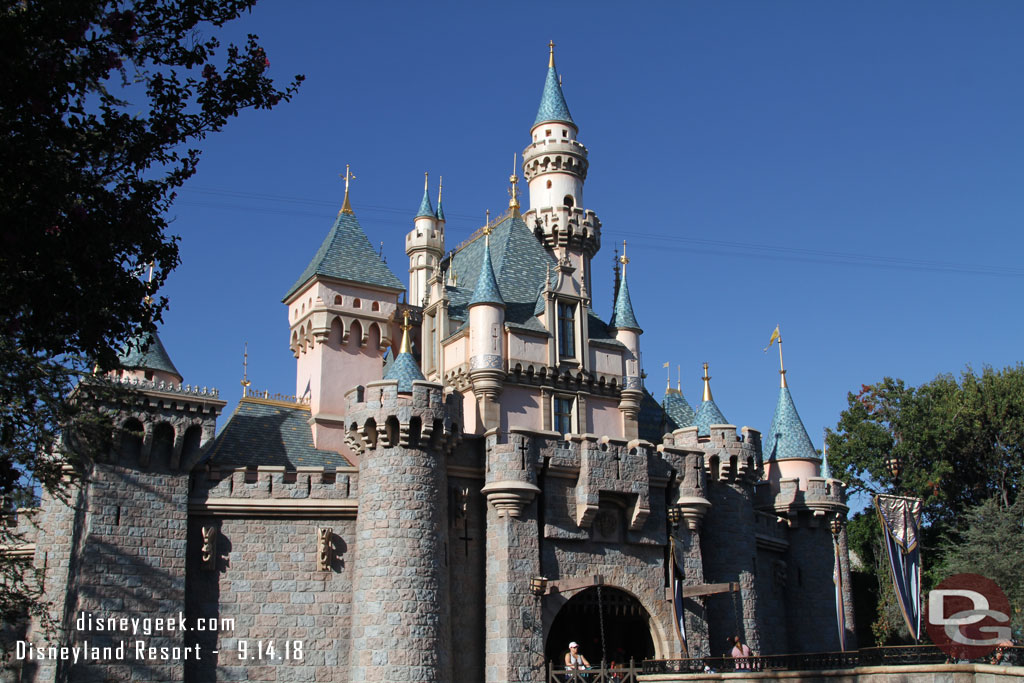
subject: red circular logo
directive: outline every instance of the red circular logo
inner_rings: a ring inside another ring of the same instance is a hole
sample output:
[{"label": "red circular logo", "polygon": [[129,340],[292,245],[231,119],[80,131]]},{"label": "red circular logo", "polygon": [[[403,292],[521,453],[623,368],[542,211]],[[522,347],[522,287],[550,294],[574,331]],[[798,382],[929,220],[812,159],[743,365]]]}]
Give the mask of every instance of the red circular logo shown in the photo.
[{"label": "red circular logo", "polygon": [[926,625],[927,631],[933,642],[947,654],[956,659],[972,659],[984,657],[1002,643],[1009,641],[1011,637],[1009,601],[1000,587],[992,580],[976,574],[965,573],[951,576],[944,580],[933,590],[929,592],[925,608]]}]

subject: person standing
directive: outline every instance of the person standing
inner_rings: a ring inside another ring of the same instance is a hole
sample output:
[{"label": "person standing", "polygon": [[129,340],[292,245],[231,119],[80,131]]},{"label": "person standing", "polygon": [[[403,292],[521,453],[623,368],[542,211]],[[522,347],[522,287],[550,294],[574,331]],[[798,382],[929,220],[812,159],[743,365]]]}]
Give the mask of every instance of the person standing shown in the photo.
[{"label": "person standing", "polygon": [[[577,642],[574,641],[569,643],[569,650],[565,655],[565,662],[566,670],[574,672],[585,670],[591,666],[586,657],[579,653],[579,647]],[[571,680],[576,680],[575,674],[568,679]]]},{"label": "person standing", "polygon": [[752,654],[751,649],[742,642],[741,638],[737,635],[731,639],[733,646],[731,654],[735,661],[735,669],[750,669],[750,664],[749,659]]}]

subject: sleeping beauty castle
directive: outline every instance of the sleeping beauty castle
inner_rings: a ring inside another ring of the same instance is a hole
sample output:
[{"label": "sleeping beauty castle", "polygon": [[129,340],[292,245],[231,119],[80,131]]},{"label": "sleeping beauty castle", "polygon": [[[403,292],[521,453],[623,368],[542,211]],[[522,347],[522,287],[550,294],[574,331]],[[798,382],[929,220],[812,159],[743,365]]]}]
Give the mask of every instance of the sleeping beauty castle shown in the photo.
[{"label": "sleeping beauty castle", "polygon": [[[843,483],[830,477],[799,418],[783,369],[774,420],[767,432],[731,424],[716,404],[706,363],[701,400],[691,404],[677,387],[657,398],[645,387],[641,353],[643,331],[630,299],[654,294],[632,289],[624,247],[611,311],[600,311],[592,299],[592,262],[602,246],[602,222],[584,196],[589,157],[560,85],[552,45],[536,118],[523,120],[526,147],[511,179],[510,207],[456,247],[447,242],[441,196],[426,187],[405,239],[409,282],[400,281],[374,250],[347,186],[343,207],[309,264],[284,294],[290,349],[296,361],[296,399],[249,390],[218,435],[215,422],[225,403],[212,391],[185,383],[158,337],[123,356],[123,369],[110,375],[117,397],[91,398],[117,426],[107,453],[75,473],[69,501],[43,500],[30,552],[50,603],[55,632],[30,623],[23,637],[42,652],[51,646],[84,647],[97,656],[77,660],[41,657],[18,662],[23,680],[524,682],[544,680],[547,661],[561,662],[571,640],[591,662],[719,656],[737,634],[758,654],[830,651],[854,647]],[[118,629],[111,619],[181,616],[181,621],[138,635]]]}]

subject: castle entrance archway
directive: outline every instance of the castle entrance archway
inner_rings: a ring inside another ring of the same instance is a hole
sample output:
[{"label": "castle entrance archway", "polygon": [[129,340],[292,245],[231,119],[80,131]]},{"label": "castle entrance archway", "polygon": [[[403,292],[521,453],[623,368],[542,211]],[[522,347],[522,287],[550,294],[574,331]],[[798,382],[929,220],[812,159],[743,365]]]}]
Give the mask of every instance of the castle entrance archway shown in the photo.
[{"label": "castle entrance archway", "polygon": [[[581,652],[594,667],[599,666],[603,656],[606,661],[627,662],[632,658],[638,662],[655,656],[655,650],[648,612],[637,599],[625,591],[607,586],[595,586],[582,591],[568,600],[555,616],[548,634],[545,647],[545,660],[555,662],[556,666],[563,664],[569,642],[579,642]],[[604,647],[606,651],[602,654],[602,622]]]}]

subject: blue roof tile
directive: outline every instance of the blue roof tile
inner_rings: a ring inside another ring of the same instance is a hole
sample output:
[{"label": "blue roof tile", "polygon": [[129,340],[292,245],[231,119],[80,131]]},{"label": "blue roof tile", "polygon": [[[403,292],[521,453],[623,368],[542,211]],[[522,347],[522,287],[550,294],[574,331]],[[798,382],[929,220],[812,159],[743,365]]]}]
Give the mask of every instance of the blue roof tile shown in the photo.
[{"label": "blue roof tile", "polygon": [[492,265],[489,248],[486,248],[489,243],[489,237],[485,237],[485,247],[482,251],[482,266],[475,285],[471,299],[467,302],[467,307],[479,304],[494,304],[504,307],[505,303],[501,296]]},{"label": "blue roof tile", "polygon": [[284,297],[285,302],[315,276],[320,276],[362,284],[367,284],[398,291],[404,290],[402,283],[382,260],[372,246],[354,214],[342,211],[338,216],[323,242],[306,269]]},{"label": "blue roof tile", "polygon": [[693,409],[683,396],[679,390],[668,388],[663,399],[662,405],[670,422],[668,426],[670,430],[679,429],[692,426],[695,423],[696,415]]},{"label": "blue roof tile", "polygon": [[548,69],[541,100],[534,126],[546,122],[564,122],[576,126],[571,116],[563,94],[556,69],[552,64]]},{"label": "blue roof tile", "polygon": [[389,364],[384,376],[386,380],[398,380],[398,392],[412,392],[412,381],[424,380],[424,377],[420,369],[419,365],[411,354],[407,352],[397,354],[393,362]]},{"label": "blue roof tile", "polygon": [[167,372],[177,376],[180,380],[182,376],[178,371],[171,360],[157,333],[143,335],[138,335],[130,340],[118,358],[121,367],[127,369],[157,370]]},{"label": "blue roof tile", "polygon": [[337,451],[318,450],[314,447],[309,423],[310,413],[308,406],[287,404],[259,399],[243,398],[204,458],[202,462],[229,467],[241,467],[265,465],[282,466],[292,469],[302,466],[317,467],[348,467],[351,463]]},{"label": "blue roof tile", "polygon": [[641,330],[641,329],[635,317],[629,293],[626,276],[624,271],[616,300],[612,320],[609,326],[619,329],[628,329]]},{"label": "blue roof tile", "polygon": [[712,398],[711,400],[703,401],[697,411],[694,419],[694,423],[698,428],[698,436],[708,436],[710,433],[709,426],[715,424],[730,424],[724,416]]},{"label": "blue roof tile", "polygon": [[416,218],[423,217],[428,217],[435,218],[436,216],[428,195],[428,190],[425,184],[425,186],[423,195]]},{"label": "blue roof tile", "polygon": [[788,387],[781,387],[776,409],[769,431],[765,436],[764,443],[764,452],[769,460],[796,458],[819,458],[797,411]]}]

